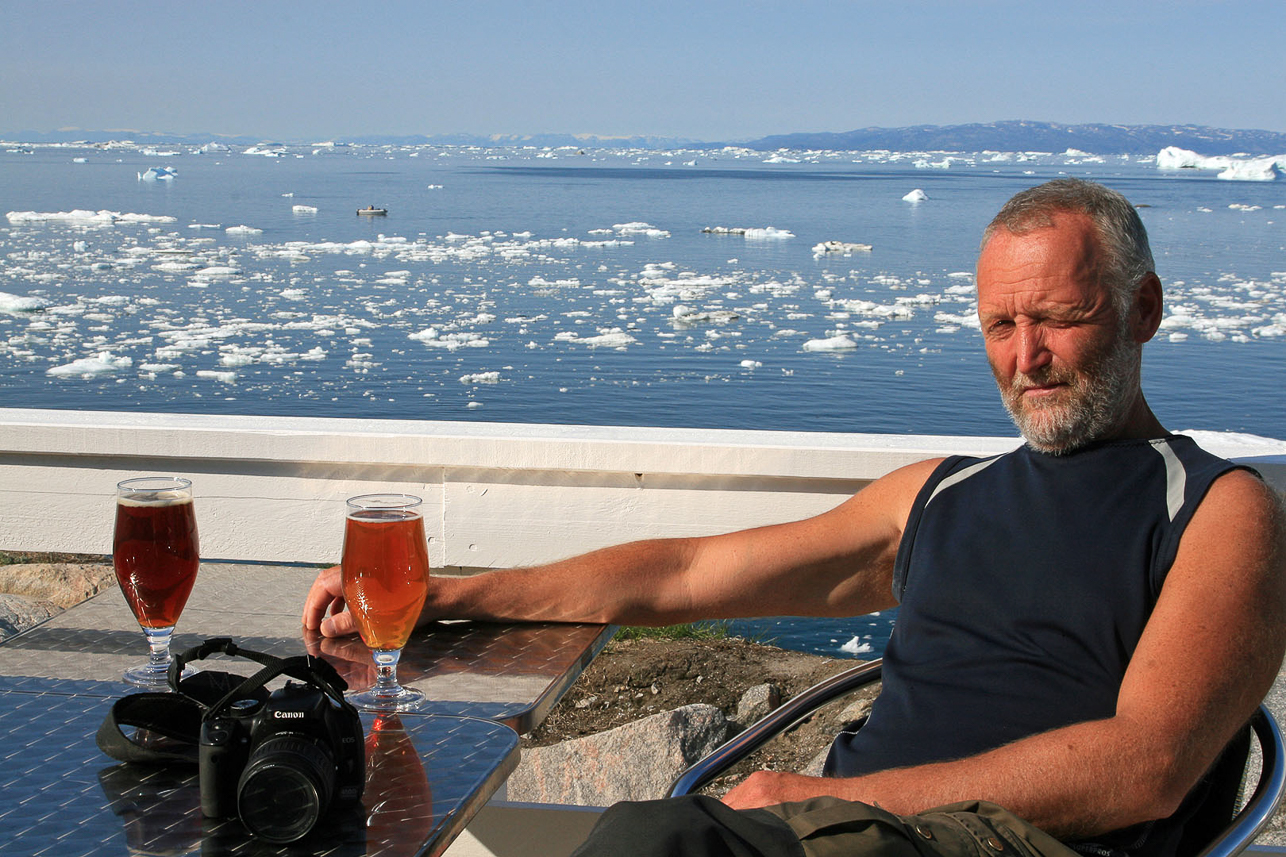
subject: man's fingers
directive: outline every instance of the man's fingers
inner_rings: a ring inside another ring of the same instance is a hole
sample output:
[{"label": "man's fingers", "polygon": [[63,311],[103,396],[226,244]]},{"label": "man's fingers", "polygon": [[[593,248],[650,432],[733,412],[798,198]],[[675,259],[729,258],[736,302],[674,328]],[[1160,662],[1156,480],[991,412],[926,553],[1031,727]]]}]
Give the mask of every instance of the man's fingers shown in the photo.
[{"label": "man's fingers", "polygon": [[320,623],[320,632],[327,637],[339,637],[354,634],[358,631],[351,612],[345,611],[334,613]]},{"label": "man's fingers", "polygon": [[336,566],[320,571],[306,597],[302,618],[303,626],[310,630],[319,630],[327,613],[343,611],[344,603],[340,567]]}]

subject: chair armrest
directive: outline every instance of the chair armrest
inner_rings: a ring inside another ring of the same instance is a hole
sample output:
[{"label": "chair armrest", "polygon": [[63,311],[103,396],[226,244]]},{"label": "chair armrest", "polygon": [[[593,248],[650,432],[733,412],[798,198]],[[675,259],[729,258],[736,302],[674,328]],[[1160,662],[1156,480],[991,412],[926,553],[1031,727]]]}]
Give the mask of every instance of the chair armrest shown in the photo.
[{"label": "chair armrest", "polygon": [[1261,747],[1262,763],[1259,779],[1249,800],[1223,832],[1200,853],[1198,857],[1233,857],[1249,846],[1270,820],[1286,792],[1286,749],[1281,732],[1270,711],[1262,703],[1251,719],[1251,726]]},{"label": "chair armrest", "polygon": [[819,707],[839,697],[879,680],[881,675],[882,660],[875,660],[844,671],[811,687],[794,697],[682,772],[667,792],[668,797],[689,794],[700,788],[775,736],[785,731],[810,715]]}]

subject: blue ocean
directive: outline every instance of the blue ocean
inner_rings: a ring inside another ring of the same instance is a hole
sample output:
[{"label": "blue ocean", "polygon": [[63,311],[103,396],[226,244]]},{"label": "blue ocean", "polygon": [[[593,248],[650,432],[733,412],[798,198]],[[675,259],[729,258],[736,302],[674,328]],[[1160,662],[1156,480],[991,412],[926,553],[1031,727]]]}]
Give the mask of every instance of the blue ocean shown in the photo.
[{"label": "blue ocean", "polygon": [[[1166,322],[1145,353],[1145,389],[1166,426],[1286,438],[1286,181],[1227,181],[1209,169],[1162,169],[1155,157],[1033,152],[968,153],[351,146],[173,147],[0,144],[0,403],[14,407],[964,435],[1013,435],[983,359],[974,311],[973,269],[979,232],[1005,199],[1023,188],[1064,174],[1100,180],[1140,205],[1167,292]],[[781,620],[733,626],[785,646],[834,655],[880,653],[891,621],[888,615],[867,620]]]}]

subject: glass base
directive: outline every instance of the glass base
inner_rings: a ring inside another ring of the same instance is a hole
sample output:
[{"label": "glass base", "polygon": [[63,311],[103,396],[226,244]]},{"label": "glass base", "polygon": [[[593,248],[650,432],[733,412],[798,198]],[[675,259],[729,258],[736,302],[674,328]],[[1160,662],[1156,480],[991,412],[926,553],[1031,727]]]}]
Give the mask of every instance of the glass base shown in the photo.
[{"label": "glass base", "polygon": [[410,711],[417,708],[426,700],[426,695],[420,691],[399,686],[389,689],[376,686],[362,692],[346,695],[346,700],[361,710],[376,712]]},{"label": "glass base", "polygon": [[[125,670],[122,677],[126,683],[151,690],[168,691],[168,665],[164,665],[159,668],[151,663],[136,666]],[[180,676],[180,680],[194,675],[196,671],[191,668],[185,668]]]}]

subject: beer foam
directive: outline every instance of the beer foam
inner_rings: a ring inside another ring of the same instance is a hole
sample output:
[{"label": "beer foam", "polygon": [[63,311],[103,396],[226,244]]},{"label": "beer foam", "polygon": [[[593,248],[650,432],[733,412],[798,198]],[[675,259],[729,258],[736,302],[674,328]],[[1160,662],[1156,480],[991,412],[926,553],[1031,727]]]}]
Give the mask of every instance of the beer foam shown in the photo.
[{"label": "beer foam", "polygon": [[189,496],[184,496],[182,492],[172,489],[153,491],[138,491],[132,492],[133,496],[122,496],[117,498],[118,505],[133,507],[151,507],[174,506],[193,503],[193,498]]}]

